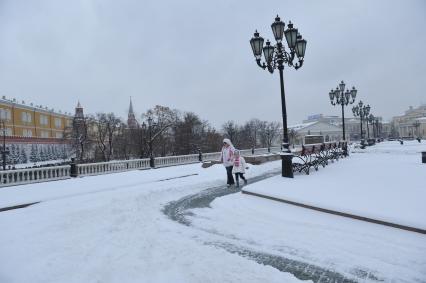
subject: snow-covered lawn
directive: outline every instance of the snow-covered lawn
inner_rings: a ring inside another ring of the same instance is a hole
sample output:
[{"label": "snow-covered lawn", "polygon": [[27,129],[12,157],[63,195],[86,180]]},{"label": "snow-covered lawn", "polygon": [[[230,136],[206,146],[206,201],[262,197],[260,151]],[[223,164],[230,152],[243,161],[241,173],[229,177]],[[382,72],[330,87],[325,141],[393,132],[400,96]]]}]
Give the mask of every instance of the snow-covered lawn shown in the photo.
[{"label": "snow-covered lawn", "polygon": [[406,141],[402,146],[396,141],[380,143],[364,150],[356,150],[349,158],[340,160],[324,168],[320,168],[318,172],[312,171],[311,175],[298,175],[293,179],[284,179],[279,176],[268,179],[243,188],[249,192],[253,192],[328,209],[334,210],[422,229],[426,229],[426,164],[421,164],[421,151],[426,151],[426,142],[420,143],[416,141]]},{"label": "snow-covered lawn", "polygon": [[[313,266],[341,274],[345,277],[356,281],[369,282],[378,279],[387,282],[426,282],[426,239],[424,235],[321,213],[238,193],[216,198],[209,207],[192,209],[185,217],[192,222],[189,226],[173,221],[164,214],[163,209],[169,203],[209,188],[220,186],[225,180],[225,169],[219,164],[203,170],[199,164],[151,170],[136,171],[6,188],[0,189],[0,207],[38,201],[42,202],[23,209],[0,212],[0,282],[193,282],[300,282],[292,274],[280,271],[270,265],[257,263],[254,254],[267,254],[290,260],[291,264],[300,263],[308,269]],[[337,176],[346,164],[355,163],[363,156],[374,156],[379,153],[368,152],[364,154],[352,154],[350,158],[331,165],[305,177],[317,180],[323,172],[329,176]],[[279,169],[281,165],[280,160],[257,166],[250,166],[247,176],[250,182],[256,176]],[[381,178],[367,179],[374,184],[382,182]],[[304,176],[298,175],[295,180],[303,180]],[[367,185],[360,177],[357,182]],[[415,157],[407,154],[407,158]]]},{"label": "snow-covered lawn", "polygon": [[[235,193],[213,201],[210,208],[193,209],[192,225],[198,229],[220,235],[243,246],[248,246],[254,249],[333,270],[357,281],[368,282],[382,281],[387,282],[426,282],[426,236],[420,234],[323,213],[253,196]],[[244,190],[265,192],[280,196],[295,196],[294,200],[310,201],[314,204],[327,204],[331,207],[368,215],[393,217],[392,219],[425,227],[426,217],[425,203],[426,197],[426,165],[421,163],[419,150],[425,150],[425,144],[410,143],[402,150],[398,142],[382,144],[369,148],[361,153],[353,153],[348,159],[342,160],[309,175],[296,175],[292,181],[279,176],[270,178],[245,187]]]},{"label": "snow-covered lawn", "polygon": [[[86,282],[294,282],[299,281],[290,274],[281,272],[269,266],[265,266],[213,246],[206,245],[205,241],[212,238],[209,233],[193,229],[169,220],[162,211],[164,205],[186,195],[195,193],[210,186],[216,186],[223,183],[225,176],[225,169],[219,165],[205,170],[198,164],[153,170],[137,171],[15,187],[0,190],[2,206],[42,200],[42,203],[23,209],[0,212],[0,282]],[[277,162],[255,167],[248,174],[253,176],[280,166]],[[182,178],[160,181],[164,179],[177,177],[191,174],[199,174]]]}]

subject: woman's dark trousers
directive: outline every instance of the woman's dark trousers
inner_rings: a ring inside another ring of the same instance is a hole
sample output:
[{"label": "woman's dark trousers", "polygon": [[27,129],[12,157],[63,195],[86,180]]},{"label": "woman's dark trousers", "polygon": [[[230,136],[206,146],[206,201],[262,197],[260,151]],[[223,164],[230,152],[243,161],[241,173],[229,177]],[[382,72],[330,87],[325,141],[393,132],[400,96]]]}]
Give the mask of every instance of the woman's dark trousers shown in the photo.
[{"label": "woman's dark trousers", "polygon": [[229,167],[225,167],[227,172],[227,184],[229,185],[233,185],[234,183],[234,181],[232,173],[233,166],[227,166]]}]

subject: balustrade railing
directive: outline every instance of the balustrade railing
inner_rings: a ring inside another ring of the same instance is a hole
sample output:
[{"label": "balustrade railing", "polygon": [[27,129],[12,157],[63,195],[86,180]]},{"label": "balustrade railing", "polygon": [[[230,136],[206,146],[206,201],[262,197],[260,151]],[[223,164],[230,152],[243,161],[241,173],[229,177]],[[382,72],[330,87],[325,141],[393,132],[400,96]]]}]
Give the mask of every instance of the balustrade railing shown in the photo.
[{"label": "balustrade railing", "polygon": [[199,154],[191,154],[191,155],[171,156],[163,157],[159,157],[155,158],[154,165],[155,163],[155,167],[164,167],[176,165],[180,165],[194,163],[200,162],[199,158]]},{"label": "balustrade railing", "polygon": [[65,165],[63,166],[46,167],[12,170],[4,171],[0,171],[0,187],[15,185],[48,181],[54,180],[58,180],[70,178],[70,165]]},{"label": "balustrade railing", "polygon": [[[105,174],[124,171],[142,169],[150,169],[149,157],[144,159],[139,159],[81,164],[74,164],[61,166],[32,168],[4,171],[0,171],[0,187],[22,184],[64,179],[78,176],[85,176]],[[177,156],[155,157],[154,162],[155,168],[188,164],[195,163],[202,161],[220,160],[221,151],[211,153],[195,154]],[[258,148],[253,151],[255,155],[265,154],[269,152],[267,148]],[[240,150],[242,156],[249,156],[253,154],[252,149]],[[270,147],[271,153],[275,153],[280,151],[280,147]]]},{"label": "balustrade railing", "polygon": [[144,159],[137,159],[131,160],[115,161],[96,163],[81,164],[77,164],[77,171],[79,176],[85,176],[103,174],[111,173],[116,172],[120,172],[130,170],[142,169],[146,169],[150,168],[149,163],[149,158]]}]

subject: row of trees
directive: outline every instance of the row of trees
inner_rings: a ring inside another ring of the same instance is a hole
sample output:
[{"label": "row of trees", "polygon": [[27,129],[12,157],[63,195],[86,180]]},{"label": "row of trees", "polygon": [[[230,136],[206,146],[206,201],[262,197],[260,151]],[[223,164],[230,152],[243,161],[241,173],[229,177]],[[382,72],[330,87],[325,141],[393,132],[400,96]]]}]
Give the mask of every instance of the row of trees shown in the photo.
[{"label": "row of trees", "polygon": [[253,119],[242,125],[239,125],[232,121],[226,122],[222,128],[222,132],[218,132],[214,127],[194,113],[190,112],[183,112],[163,106],[156,106],[142,115],[142,121],[145,121],[130,129],[126,123],[112,113],[99,113],[93,116],[75,117],[72,126],[66,132],[65,139],[71,142],[72,147],[77,159],[81,162],[86,161],[108,161],[114,159],[148,158],[151,152],[155,156],[181,155],[202,152],[212,152],[219,151],[224,137],[230,138],[238,148],[267,147],[272,145],[279,137],[280,124],[275,122],[269,122]]},{"label": "row of trees", "polygon": [[11,165],[21,164],[25,164],[29,162],[34,163],[43,161],[62,160],[67,160],[69,151],[65,145],[45,145],[29,144],[23,145],[15,144],[11,144],[8,148],[9,152],[6,156],[6,164]]}]

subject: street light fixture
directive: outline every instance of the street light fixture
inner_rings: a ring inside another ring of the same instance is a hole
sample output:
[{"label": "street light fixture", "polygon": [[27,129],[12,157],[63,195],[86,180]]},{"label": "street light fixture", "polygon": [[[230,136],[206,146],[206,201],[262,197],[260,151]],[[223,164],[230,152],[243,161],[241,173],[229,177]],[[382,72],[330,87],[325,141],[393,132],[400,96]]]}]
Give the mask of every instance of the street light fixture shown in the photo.
[{"label": "street light fixture", "polygon": [[[287,117],[285,97],[283,71],[285,65],[298,69],[303,66],[307,41],[299,34],[298,29],[294,28],[294,27],[290,20],[285,31],[285,23],[281,21],[281,20],[278,14],[271,26],[276,43],[273,47],[268,39],[264,46],[264,40],[256,30],[253,37],[251,38],[250,43],[257,65],[263,69],[267,69],[272,74],[276,68],[278,69],[280,77],[281,103],[282,108],[283,130],[283,154],[281,155],[282,159],[282,176],[285,177],[293,178],[292,157],[293,157],[289,148],[289,143],[287,123]],[[287,52],[283,43],[283,37],[285,37],[289,52]],[[263,52],[265,62],[261,62],[262,52]],[[296,63],[295,60],[296,56],[298,59]]]},{"label": "street light fixture", "polygon": [[362,101],[359,101],[358,105],[352,108],[353,114],[355,117],[359,117],[360,119],[360,131],[361,141],[361,145],[364,146],[363,129],[362,131],[363,120],[366,119],[370,112],[370,106],[368,105],[364,105]]},{"label": "street light fixture", "polygon": [[[345,84],[343,79],[337,88],[336,86],[336,90],[330,90],[329,95],[330,101],[333,106],[340,105],[342,110],[342,123],[343,137],[343,141],[346,141],[345,124],[344,111],[344,107],[348,105],[349,104],[353,104],[355,100],[357,92],[357,90],[353,86],[351,90],[347,89],[345,93]],[[345,148],[344,151],[345,156],[347,156],[347,148]]]}]

